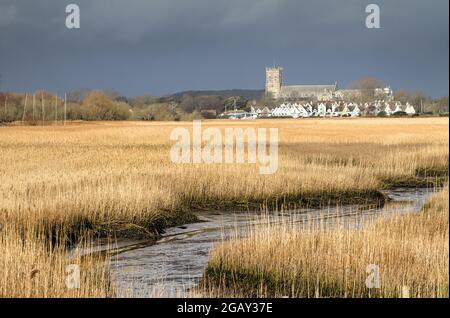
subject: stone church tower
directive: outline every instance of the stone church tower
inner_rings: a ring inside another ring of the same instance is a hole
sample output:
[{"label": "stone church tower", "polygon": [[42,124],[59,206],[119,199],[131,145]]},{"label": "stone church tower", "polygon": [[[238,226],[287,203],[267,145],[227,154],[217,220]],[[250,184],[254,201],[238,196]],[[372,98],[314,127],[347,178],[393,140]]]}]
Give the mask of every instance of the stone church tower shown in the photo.
[{"label": "stone church tower", "polygon": [[281,94],[282,80],[282,76],[283,68],[279,67],[266,67],[266,84],[265,88],[266,94],[270,93],[274,99],[276,99],[280,98]]}]

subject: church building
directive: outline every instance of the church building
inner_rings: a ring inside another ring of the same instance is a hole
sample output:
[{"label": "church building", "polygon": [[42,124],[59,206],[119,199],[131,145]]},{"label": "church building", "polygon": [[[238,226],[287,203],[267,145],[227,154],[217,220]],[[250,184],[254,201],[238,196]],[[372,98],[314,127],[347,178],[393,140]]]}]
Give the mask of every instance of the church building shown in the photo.
[{"label": "church building", "polygon": [[326,85],[283,85],[283,68],[279,67],[266,67],[266,82],[265,91],[275,99],[292,100],[309,99],[313,99],[321,101],[333,100],[335,96],[335,92],[337,91],[337,83]]}]

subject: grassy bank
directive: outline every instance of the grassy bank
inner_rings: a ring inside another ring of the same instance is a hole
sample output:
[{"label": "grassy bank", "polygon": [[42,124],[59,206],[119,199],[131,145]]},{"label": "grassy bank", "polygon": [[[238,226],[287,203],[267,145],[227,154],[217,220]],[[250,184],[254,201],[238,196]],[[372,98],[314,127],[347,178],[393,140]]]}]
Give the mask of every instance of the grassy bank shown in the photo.
[{"label": "grassy bank", "polygon": [[[211,165],[175,164],[170,161],[169,152],[173,143],[169,139],[172,129],[178,127],[192,128],[191,123],[171,122],[99,122],[62,126],[26,127],[22,126],[0,127],[0,250],[9,250],[10,259],[46,257],[44,252],[34,257],[32,250],[12,248],[14,241],[41,245],[48,259],[60,258],[62,263],[68,245],[79,242],[87,232],[89,236],[112,236],[154,237],[166,227],[195,220],[194,209],[237,209],[257,208],[261,205],[305,205],[314,206],[338,203],[375,203],[383,200],[378,190],[395,184],[410,185],[441,183],[443,175],[448,174],[448,118],[419,118],[414,119],[342,119],[227,121],[208,121],[203,123],[203,127],[279,128],[279,168],[275,175],[260,175],[257,166],[248,164],[217,164]],[[7,225],[14,227],[19,235],[4,231]],[[48,251],[48,244],[62,247]],[[12,276],[8,276],[8,281],[1,281],[7,287]],[[4,268],[13,264],[2,262]]]},{"label": "grassy bank", "polygon": [[[111,287],[108,268],[108,260],[96,256],[83,256],[69,253],[63,244],[52,245],[47,243],[46,233],[38,232],[33,230],[24,232],[16,227],[8,225],[2,228],[0,238],[0,250],[1,254],[0,261],[0,298],[8,297],[112,297],[116,294]],[[79,288],[72,284],[70,280],[70,265],[79,265]],[[89,246],[89,241],[80,246]]]},{"label": "grassy bank", "polygon": [[[449,297],[449,251],[448,246],[449,234],[448,219],[449,215],[448,186],[443,191],[433,196],[420,213],[380,218],[361,229],[351,229],[340,227],[331,229],[313,228],[299,231],[288,224],[255,229],[249,237],[226,242],[214,249],[207,269],[205,281],[212,292],[219,296],[239,295],[244,296],[336,297],[399,297],[406,296],[405,286],[410,297]],[[378,266],[380,275],[380,288],[367,288],[366,281],[369,275],[366,271],[370,263]]]}]

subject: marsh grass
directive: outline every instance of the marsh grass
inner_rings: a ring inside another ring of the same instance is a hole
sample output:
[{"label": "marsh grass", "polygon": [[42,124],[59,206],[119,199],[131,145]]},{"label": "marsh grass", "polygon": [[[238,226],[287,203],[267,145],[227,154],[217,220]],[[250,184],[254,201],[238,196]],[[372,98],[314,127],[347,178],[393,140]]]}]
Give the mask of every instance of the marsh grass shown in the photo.
[{"label": "marsh grass", "polygon": [[[67,294],[57,282],[69,247],[96,236],[157,236],[166,227],[195,220],[194,209],[246,209],[264,204],[269,205],[278,203],[316,206],[334,203],[368,203],[381,200],[378,190],[395,183],[417,185],[417,181],[428,183],[441,183],[448,170],[448,118],[412,119],[268,120],[239,122],[235,121],[205,121],[202,127],[279,127],[279,169],[275,175],[259,175],[257,167],[249,164],[179,165],[170,162],[169,152],[172,144],[169,138],[172,128],[183,126],[192,129],[191,124],[178,122],[115,122],[81,123],[64,126],[18,126],[0,127],[0,249],[8,257],[0,260],[1,270],[13,273],[3,276],[0,287],[2,296],[63,296]],[[30,271],[36,261],[44,269],[56,262],[54,274],[49,273],[39,291],[32,292],[28,281],[21,284],[17,280]],[[105,295],[107,288],[99,287],[98,292],[81,292],[78,296]],[[6,231],[8,225],[16,230]]]},{"label": "marsh grass", "polygon": [[[403,297],[406,289],[409,297],[448,297],[449,269],[448,186],[443,191],[433,196],[419,213],[381,217],[372,221],[362,228],[350,228],[339,225],[333,228],[314,226],[304,229],[295,228],[289,223],[261,228],[255,228],[247,238],[236,238],[218,245],[212,252],[205,279],[205,289],[218,296],[234,295],[268,297],[268,296],[313,297]],[[370,264],[378,265],[380,276],[380,288],[368,288],[366,282],[369,276],[367,269]]]},{"label": "marsh grass", "polygon": [[391,183],[412,182],[419,178],[423,180],[436,180],[436,173],[429,179],[421,178],[429,171],[448,172],[448,120],[439,118],[427,119],[412,119],[308,120],[304,121],[278,120],[247,122],[214,121],[202,123],[204,127],[213,126],[219,127],[238,126],[280,127],[279,170],[275,175],[259,175],[254,165],[220,164],[209,165],[173,164],[169,157],[171,128],[182,126],[190,127],[188,123],[102,123],[47,127],[4,127],[0,129],[0,224],[10,223],[33,227],[33,224],[46,224],[46,228],[53,232],[57,229],[66,232],[69,239],[82,228],[100,232],[121,231],[125,234],[134,232],[144,235],[178,222],[184,223],[194,218],[190,210],[198,208],[225,208],[275,202],[293,202],[314,205],[337,203],[351,203],[355,200],[379,200],[375,191]]},{"label": "marsh grass", "polygon": [[[112,297],[116,294],[111,287],[108,268],[109,259],[94,256],[69,253],[63,244],[47,244],[46,233],[39,233],[34,230],[23,231],[15,226],[8,225],[1,230],[0,241],[1,254],[0,263],[0,297],[36,297],[40,298],[57,297]],[[79,266],[80,272],[79,288],[73,288],[65,282],[68,277],[67,266],[74,265]],[[83,242],[81,246],[89,247],[89,242]]]}]

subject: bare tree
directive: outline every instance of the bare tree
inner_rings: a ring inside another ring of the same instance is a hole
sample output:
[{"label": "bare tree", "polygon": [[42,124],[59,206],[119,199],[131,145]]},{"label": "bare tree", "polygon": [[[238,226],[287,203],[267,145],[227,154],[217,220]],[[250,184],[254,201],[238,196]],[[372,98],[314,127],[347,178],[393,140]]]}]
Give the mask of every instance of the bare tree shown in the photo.
[{"label": "bare tree", "polygon": [[382,88],[386,86],[383,80],[373,77],[366,77],[352,82],[348,85],[350,89],[363,89],[361,90],[367,89],[371,89]]},{"label": "bare tree", "polygon": [[413,105],[415,107],[416,111],[421,111],[421,107],[424,103],[428,103],[431,99],[425,92],[418,90],[414,91],[410,91],[402,89],[395,91],[395,100],[400,102],[403,104],[409,103]]},{"label": "bare tree", "polygon": [[376,89],[387,87],[383,80],[373,77],[367,77],[351,82],[348,86],[349,90],[350,89],[360,90],[359,96],[360,102],[366,102],[371,101],[376,98]]}]

